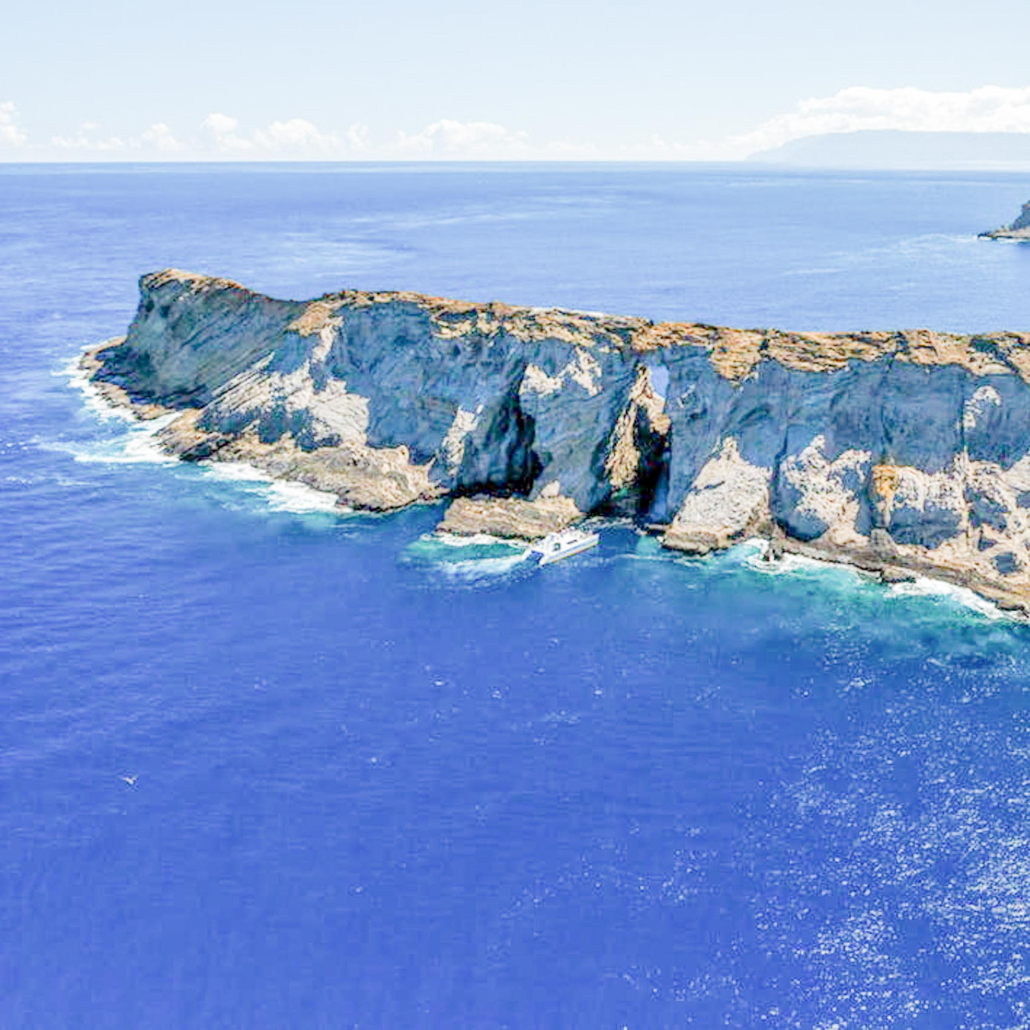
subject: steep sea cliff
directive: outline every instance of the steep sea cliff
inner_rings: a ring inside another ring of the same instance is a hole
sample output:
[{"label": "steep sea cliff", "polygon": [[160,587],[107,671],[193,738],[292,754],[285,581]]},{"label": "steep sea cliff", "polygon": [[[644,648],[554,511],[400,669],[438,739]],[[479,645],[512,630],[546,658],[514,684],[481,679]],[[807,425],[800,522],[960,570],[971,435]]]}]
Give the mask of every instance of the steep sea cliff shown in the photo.
[{"label": "steep sea cliff", "polygon": [[142,277],[140,306],[126,337],[104,343],[82,359],[101,391],[144,418],[176,413],[159,437],[163,447],[187,460],[242,461],[334,494],[349,507],[384,511],[449,496],[455,498],[443,521],[453,531],[533,537],[592,513],[629,515],[654,527],[669,547],[700,554],[757,535],[771,539],[773,551],[790,550],[900,576],[911,570],[961,583],[1010,608],[1030,610],[1030,333],[962,335],[924,330],[838,334],[735,329],[570,311],[460,302],[405,292],[342,291],[307,302],[273,300],[227,280],[167,269]]}]

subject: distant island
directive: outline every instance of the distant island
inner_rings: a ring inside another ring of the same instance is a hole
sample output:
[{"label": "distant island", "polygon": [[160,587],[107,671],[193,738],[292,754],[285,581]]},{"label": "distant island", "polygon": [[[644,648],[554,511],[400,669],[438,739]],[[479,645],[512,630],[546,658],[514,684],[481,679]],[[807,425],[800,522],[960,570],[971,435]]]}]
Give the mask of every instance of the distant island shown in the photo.
[{"label": "distant island", "polygon": [[333,494],[349,508],[381,511],[450,498],[441,529],[533,539],[592,514],[634,518],[670,548],[701,554],[755,536],[769,540],[770,553],[793,552],[874,570],[889,580],[927,574],[969,587],[1008,608],[1030,612],[1030,333],[1010,332],[961,335],[926,330],[812,333],[653,322],[640,318],[443,299],[410,292],[346,290],[308,301],[274,300],[225,279],[167,269],[141,278],[140,305],[127,334],[87,351],[82,362],[102,395],[145,419],[167,417],[158,437],[165,450],[189,461],[241,461]]},{"label": "distant island", "polygon": [[753,154],[747,159],[751,162],[810,168],[888,170],[1030,170],[1030,132],[971,132],[880,130],[859,130],[806,136]]},{"label": "distant island", "polygon": [[1020,215],[1011,223],[994,230],[983,232],[978,235],[983,238],[1022,241],[1030,239],[1030,201],[1023,205]]}]

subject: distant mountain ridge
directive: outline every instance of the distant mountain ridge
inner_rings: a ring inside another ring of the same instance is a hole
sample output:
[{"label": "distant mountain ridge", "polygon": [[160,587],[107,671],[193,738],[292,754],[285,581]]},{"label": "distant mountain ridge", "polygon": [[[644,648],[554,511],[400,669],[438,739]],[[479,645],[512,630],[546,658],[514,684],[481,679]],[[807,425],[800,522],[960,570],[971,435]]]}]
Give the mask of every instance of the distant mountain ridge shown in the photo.
[{"label": "distant mountain ridge", "polygon": [[751,155],[748,161],[810,167],[908,169],[916,170],[955,169],[1030,170],[1030,133],[919,132],[892,130],[864,130],[804,137]]}]

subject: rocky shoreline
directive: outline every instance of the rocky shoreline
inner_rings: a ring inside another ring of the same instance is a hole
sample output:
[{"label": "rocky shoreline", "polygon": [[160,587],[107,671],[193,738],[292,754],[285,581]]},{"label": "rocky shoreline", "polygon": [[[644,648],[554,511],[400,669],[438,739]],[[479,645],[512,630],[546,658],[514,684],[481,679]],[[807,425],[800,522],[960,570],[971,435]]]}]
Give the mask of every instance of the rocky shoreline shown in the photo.
[{"label": "rocky shoreline", "polygon": [[1030,240],[1030,201],[1022,206],[1020,215],[1013,222],[993,230],[983,232],[979,234],[980,238],[1020,242]]},{"label": "rocky shoreline", "polygon": [[1030,612],[1030,334],[1013,332],[964,335],[918,330],[831,334],[737,329],[559,310],[469,303],[404,292],[343,291],[309,301],[275,301],[225,279],[167,270],[142,277],[140,306],[127,334],[86,352],[82,366],[105,399],[144,418],[175,414],[156,436],[163,449],[186,460],[245,461],[273,475],[335,494],[347,508],[381,511],[450,498],[442,530],[532,540],[590,515],[630,516],[670,548],[704,554],[758,535],[770,539],[772,551],[855,565],[893,581],[919,574],[965,586],[1011,611]]}]

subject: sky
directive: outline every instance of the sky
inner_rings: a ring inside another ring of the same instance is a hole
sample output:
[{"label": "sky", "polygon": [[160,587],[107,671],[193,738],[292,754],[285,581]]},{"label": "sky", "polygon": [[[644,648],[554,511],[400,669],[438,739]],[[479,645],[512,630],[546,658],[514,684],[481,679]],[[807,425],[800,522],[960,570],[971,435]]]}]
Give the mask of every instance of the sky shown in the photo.
[{"label": "sky", "polygon": [[864,129],[1030,132],[1030,71],[1021,59],[1022,41],[1030,37],[1030,4],[1025,0],[861,0],[706,0],[638,0],[634,3],[593,0],[367,1],[177,0],[159,5],[112,0],[33,0],[0,9],[0,161],[79,160],[406,160],[441,159],[734,160],[806,135]]}]

